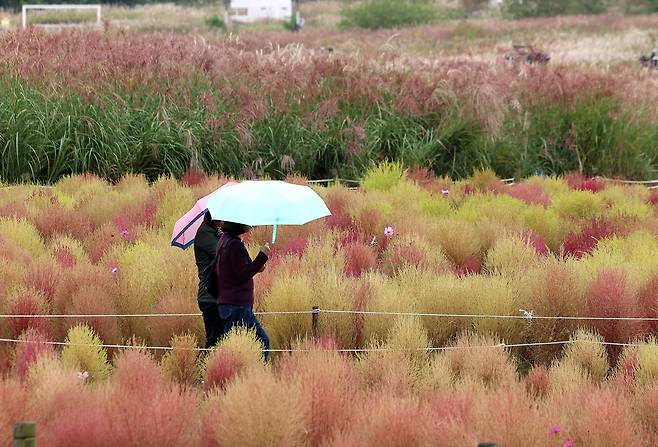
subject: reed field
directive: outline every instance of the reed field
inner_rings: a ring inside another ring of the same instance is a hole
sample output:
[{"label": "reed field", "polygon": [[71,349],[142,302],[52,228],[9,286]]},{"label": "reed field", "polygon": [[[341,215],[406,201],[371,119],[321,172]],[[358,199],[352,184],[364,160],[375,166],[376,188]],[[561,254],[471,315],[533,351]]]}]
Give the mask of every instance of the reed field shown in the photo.
[{"label": "reed field", "polygon": [[[652,445],[658,425],[653,413],[658,396],[656,326],[658,311],[658,194],[656,190],[573,174],[560,178],[535,177],[510,185],[485,170],[458,182],[436,177],[427,169],[404,170],[400,164],[384,163],[368,170],[358,191],[338,185],[315,188],[331,208],[332,217],[301,227],[282,227],[266,271],[256,277],[256,308],[276,350],[270,363],[263,363],[259,345],[250,333],[233,333],[210,353],[194,352],[203,336],[200,316],[102,317],[117,314],[196,314],[196,269],[192,252],[168,247],[173,223],[196,200],[227,180],[189,171],[180,182],[163,176],[150,185],[144,176],[128,175],[113,185],[93,175],[66,177],[49,187],[21,185],[0,189],[0,338],[20,343],[0,343],[0,418],[3,445],[9,445],[10,424],[19,419],[36,419],[41,445],[421,445],[470,446],[489,439],[504,445]],[[260,227],[251,232],[247,244],[255,251],[272,229]],[[276,314],[283,311],[309,311],[314,305],[321,308],[314,338],[310,314]],[[96,316],[71,318],[41,318],[35,315],[80,315]],[[104,345],[148,346],[130,349],[100,348]],[[237,423],[248,424],[250,431],[234,431]],[[70,345],[54,348],[49,341],[66,341]],[[176,348],[172,351],[152,350],[153,346]]]},{"label": "reed field", "polygon": [[[0,33],[0,178],[7,182],[55,182],[64,175],[92,172],[113,182],[130,173],[142,173],[151,181],[162,175],[181,176],[190,166],[212,173],[243,178],[297,174],[314,179],[331,177],[360,178],[373,161],[389,160],[426,167],[437,175],[463,179],[479,168],[491,168],[501,177],[524,177],[538,173],[557,175],[569,172],[634,179],[649,179],[656,175],[657,135],[656,115],[657,77],[648,70],[639,70],[638,56],[652,49],[657,16],[541,18],[510,22],[490,19],[457,21],[393,31],[313,29],[299,33],[255,31],[226,34],[201,29],[195,33],[145,32],[109,26],[105,31],[46,32],[33,29]],[[519,42],[540,47],[552,56],[549,65],[510,64],[503,55]]]}]

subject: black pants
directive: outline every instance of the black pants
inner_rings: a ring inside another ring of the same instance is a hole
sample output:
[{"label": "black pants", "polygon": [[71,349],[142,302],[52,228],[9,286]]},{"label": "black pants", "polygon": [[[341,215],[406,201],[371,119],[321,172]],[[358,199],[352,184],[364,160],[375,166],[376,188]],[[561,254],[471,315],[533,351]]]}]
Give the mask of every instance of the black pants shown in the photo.
[{"label": "black pants", "polygon": [[217,304],[211,303],[199,302],[199,307],[202,313],[206,335],[206,342],[205,347],[210,348],[217,344],[218,340],[222,336],[224,327],[224,320],[220,317]]}]

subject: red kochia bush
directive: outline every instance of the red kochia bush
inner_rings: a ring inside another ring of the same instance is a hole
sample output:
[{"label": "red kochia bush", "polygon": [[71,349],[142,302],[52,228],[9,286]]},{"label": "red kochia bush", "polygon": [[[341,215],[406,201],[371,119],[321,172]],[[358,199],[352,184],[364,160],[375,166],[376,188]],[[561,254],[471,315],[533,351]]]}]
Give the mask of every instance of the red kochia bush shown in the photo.
[{"label": "red kochia bush", "polygon": [[[654,273],[639,293],[639,305],[643,316],[648,317],[658,317],[658,273]],[[651,331],[654,333],[658,333],[658,321],[652,321],[648,323]]]},{"label": "red kochia bush", "polygon": [[405,242],[392,244],[391,245],[384,263],[384,270],[391,275],[397,273],[406,266],[412,266],[421,268],[427,265],[428,261],[425,254],[416,246],[411,243]]},{"label": "red kochia bush", "polygon": [[68,235],[82,241],[95,230],[95,225],[93,221],[90,217],[79,210],[66,208],[60,206],[56,206],[47,209],[37,215],[34,219],[34,223],[37,228],[43,237],[47,239],[54,237],[56,235]]},{"label": "red kochia bush", "polygon": [[49,260],[34,262],[26,269],[25,278],[25,283],[30,285],[37,290],[43,293],[48,302],[52,303],[58,287],[63,278],[63,274],[61,270]]},{"label": "red kochia bush", "polygon": [[549,249],[543,238],[535,233],[530,233],[526,238],[527,242],[532,246],[539,255],[547,256],[549,252]]},{"label": "red kochia bush", "polygon": [[649,196],[648,201],[651,205],[656,206],[658,205],[658,189],[652,189]]},{"label": "red kochia bush", "polygon": [[18,337],[24,343],[17,343],[13,363],[14,370],[20,379],[25,378],[29,367],[36,361],[39,356],[51,354],[55,353],[53,346],[46,343],[52,340],[34,329],[28,329]]},{"label": "red kochia bush", "polygon": [[[24,290],[17,293],[12,303],[7,310],[7,314],[18,315],[42,315],[47,314],[48,309],[45,297],[35,290]],[[31,317],[27,318],[9,318],[7,322],[10,337],[15,338],[25,331],[31,328],[47,336],[52,336],[52,331],[47,318]]]},{"label": "red kochia bush", "polygon": [[308,396],[307,403],[309,407],[310,419],[309,429],[311,441],[311,445],[323,445],[337,430],[343,430],[352,423],[353,407],[358,401],[358,383],[354,369],[354,362],[348,357],[334,351],[338,347],[334,339],[324,338],[315,343],[307,342],[302,344],[301,349],[309,349],[311,352],[296,353],[282,357],[276,374],[284,380],[299,383],[301,395]]},{"label": "red kochia bush", "polygon": [[111,447],[117,445],[112,428],[111,414],[109,414],[104,404],[98,401],[100,397],[87,391],[77,396],[76,405],[61,412],[52,420],[48,421],[45,425],[41,424],[38,431],[39,441],[46,445],[54,447],[78,446],[95,447]]},{"label": "red kochia bush", "polygon": [[202,170],[196,169],[188,169],[181,178],[181,183],[188,186],[195,186],[205,184],[208,180],[208,176]]},{"label": "red kochia bush", "polygon": [[34,416],[28,410],[28,394],[25,388],[17,381],[9,379],[5,380],[3,378],[0,382],[0,445],[8,447],[11,445],[11,433],[14,425],[17,421],[30,419]]},{"label": "red kochia bush", "polygon": [[0,233],[0,259],[17,262],[22,264],[26,264],[30,262],[32,258],[31,254],[26,250],[20,247],[12,241],[6,238]]},{"label": "red kochia bush", "polygon": [[139,350],[130,350],[121,353],[117,358],[115,371],[111,380],[112,387],[104,400],[110,422],[112,445],[136,445],[157,447],[162,446],[178,446],[197,445],[199,431],[197,410],[198,402],[193,392],[183,390],[178,386],[164,380],[161,370],[155,362],[146,352]]},{"label": "red kochia bush", "polygon": [[528,183],[517,183],[504,190],[506,194],[523,201],[530,205],[540,205],[547,208],[550,205],[551,201],[550,197],[546,191],[539,185]]},{"label": "red kochia bush", "polygon": [[233,351],[225,349],[221,349],[213,353],[209,359],[206,370],[206,375],[204,379],[204,390],[210,390],[217,387],[222,389],[243,370],[244,366],[242,358],[239,354]]},{"label": "red kochia bush", "polygon": [[[598,275],[589,283],[586,292],[586,302],[589,314],[598,317],[637,317],[643,315],[639,305],[637,291],[630,282],[627,271],[617,268],[607,268],[600,271]],[[624,343],[632,341],[646,332],[648,328],[646,323],[641,321],[626,321],[596,320],[588,323],[602,335],[607,342]],[[614,346],[608,346],[612,365],[615,363],[620,349]]]},{"label": "red kochia bush", "polygon": [[579,258],[588,253],[592,252],[596,247],[598,243],[601,239],[607,238],[617,234],[618,230],[612,223],[604,219],[592,219],[580,232],[568,234],[562,244],[563,250],[565,254]]},{"label": "red kochia bush", "polygon": [[460,276],[464,276],[481,273],[482,269],[482,262],[480,258],[476,256],[470,256],[460,264],[455,267],[455,273]]},{"label": "red kochia bush", "polygon": [[358,277],[363,273],[368,271],[375,270],[377,266],[377,258],[374,250],[370,247],[362,243],[355,242],[346,245],[343,249],[346,257],[345,268],[345,275],[352,277]]},{"label": "red kochia bush", "polygon": [[579,190],[590,191],[594,193],[601,191],[605,188],[605,184],[600,180],[596,178],[590,177],[586,177],[581,174],[576,172],[568,173],[564,176],[565,182],[573,189]]},{"label": "red kochia bush", "polygon": [[28,219],[30,216],[29,212],[23,203],[11,202],[1,207],[0,208],[0,217],[13,217],[17,219]]},{"label": "red kochia bush", "polygon": [[550,385],[550,378],[548,369],[543,365],[535,365],[528,373],[525,380],[526,391],[531,395],[539,397],[546,395],[548,393]]},{"label": "red kochia bush", "polygon": [[405,398],[384,394],[371,399],[354,410],[354,421],[332,445],[337,447],[378,446],[396,447],[409,446],[433,445],[438,435],[437,426],[433,419],[433,415],[428,412],[413,398]]},{"label": "red kochia bush", "polygon": [[283,246],[282,250],[284,255],[292,255],[300,257],[305,253],[308,243],[308,239],[305,237],[296,237],[286,241]]},{"label": "red kochia bush", "polygon": [[332,215],[327,217],[325,220],[325,224],[328,229],[333,229],[348,230],[353,228],[354,224],[352,219],[350,215],[344,210],[333,212],[332,210]]}]

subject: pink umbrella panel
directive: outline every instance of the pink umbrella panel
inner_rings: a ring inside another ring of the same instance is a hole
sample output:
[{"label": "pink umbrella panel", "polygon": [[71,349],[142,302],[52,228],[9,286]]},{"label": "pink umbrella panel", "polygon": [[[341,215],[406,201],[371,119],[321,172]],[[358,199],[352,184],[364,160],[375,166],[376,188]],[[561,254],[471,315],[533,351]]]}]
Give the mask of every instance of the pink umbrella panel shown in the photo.
[{"label": "pink umbrella panel", "polygon": [[172,235],[171,245],[180,248],[184,250],[190,247],[194,242],[194,238],[203,221],[203,218],[207,210],[206,204],[211,197],[224,187],[228,187],[237,184],[234,182],[228,182],[217,190],[206,196],[198,200],[192,208],[175,223]]}]

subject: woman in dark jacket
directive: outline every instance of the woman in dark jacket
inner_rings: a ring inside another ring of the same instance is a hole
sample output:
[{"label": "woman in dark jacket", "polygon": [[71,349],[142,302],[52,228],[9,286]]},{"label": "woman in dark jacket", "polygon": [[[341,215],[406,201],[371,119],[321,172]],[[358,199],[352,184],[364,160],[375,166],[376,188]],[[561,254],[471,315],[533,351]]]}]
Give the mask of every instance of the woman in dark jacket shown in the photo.
[{"label": "woman in dark jacket", "polygon": [[265,360],[269,358],[269,337],[256,317],[253,312],[254,296],[254,284],[253,277],[258,273],[263,271],[270,252],[269,244],[263,245],[255,259],[252,261],[240,236],[250,231],[251,227],[242,224],[230,222],[221,222],[222,235],[219,242],[217,253],[216,279],[217,283],[217,299],[219,314],[224,322],[224,333],[229,332],[233,326],[240,326],[255,329],[257,338],[263,343]]},{"label": "woman in dark jacket", "polygon": [[218,225],[219,221],[213,221],[209,212],[206,212],[203,222],[197,231],[194,241],[194,253],[198,270],[199,284],[197,298],[199,307],[202,313],[206,335],[206,340],[205,347],[209,348],[215,345],[222,334],[224,323],[219,314],[216,297],[211,294],[207,289],[208,285],[208,278],[212,271],[216,253],[217,245],[221,235]]}]

